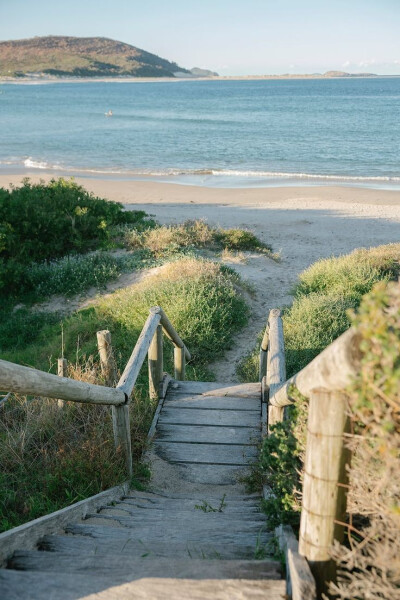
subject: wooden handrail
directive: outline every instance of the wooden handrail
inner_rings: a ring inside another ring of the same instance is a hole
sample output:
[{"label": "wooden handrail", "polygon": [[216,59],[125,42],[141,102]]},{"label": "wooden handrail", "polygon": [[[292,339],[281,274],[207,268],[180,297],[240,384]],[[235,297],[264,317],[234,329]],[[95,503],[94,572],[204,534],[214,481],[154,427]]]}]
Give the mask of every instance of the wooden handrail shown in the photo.
[{"label": "wooden handrail", "polygon": [[126,404],[127,398],[122,389],[115,389],[62,377],[41,371],[36,369],[15,364],[4,360],[0,360],[0,389],[8,389],[14,392],[29,395],[34,395],[63,400],[86,403],[112,405],[116,406]]},{"label": "wooden handrail", "polygon": [[[335,565],[330,556],[330,548],[335,540],[342,542],[344,527],[338,523],[343,524],[346,512],[347,474],[351,456],[344,439],[349,429],[346,389],[358,373],[362,354],[359,345],[360,337],[354,328],[348,330],[331,344],[304,368],[282,384],[285,370],[284,344],[282,323],[279,310],[272,310],[269,316],[266,387],[268,391],[268,426],[283,420],[283,408],[295,402],[295,393],[293,388],[310,399],[308,411],[307,439],[303,481],[299,552],[308,560],[316,582],[318,599],[326,592],[328,582],[335,578]],[[263,345],[259,355],[264,351]]]},{"label": "wooden handrail", "polygon": [[[138,376],[147,353],[149,356],[150,396],[155,397],[159,395],[159,385],[162,379],[163,370],[162,347],[162,328],[175,346],[174,358],[176,379],[184,379],[185,369],[185,359],[190,360],[191,356],[189,352],[162,309],[157,306],[152,308],[116,388],[112,387],[116,372],[115,366],[110,365],[113,361],[111,343],[111,335],[107,330],[97,334],[102,371],[107,385],[101,386],[51,374],[35,369],[0,360],[0,390],[6,389],[23,394],[39,396],[69,401],[105,405],[112,405],[112,410],[115,444],[123,448],[128,476],[132,476],[132,461],[129,408],[128,404]],[[59,375],[66,371],[66,359],[59,359]],[[111,377],[111,369],[115,375]]]},{"label": "wooden handrail", "polygon": [[191,360],[191,356],[190,353],[169,320],[167,316],[161,307],[153,307],[151,310],[161,315],[161,324],[166,335],[171,340],[175,347],[179,348],[184,349],[185,357],[187,361]]},{"label": "wooden handrail", "polygon": [[129,360],[117,385],[117,389],[122,390],[129,398],[131,395],[141,368],[148,351],[153,338],[161,319],[161,315],[157,307],[150,309],[150,314],[146,321]]},{"label": "wooden handrail", "polygon": [[295,375],[289,379],[277,390],[270,394],[269,403],[276,407],[283,407],[294,403],[295,399],[291,395],[291,386],[295,386],[303,396],[309,396],[313,389],[322,388],[331,391],[342,390],[346,388],[357,374],[359,369],[361,354],[359,347],[359,336],[354,328],[350,328],[325,349],[305,367]]}]

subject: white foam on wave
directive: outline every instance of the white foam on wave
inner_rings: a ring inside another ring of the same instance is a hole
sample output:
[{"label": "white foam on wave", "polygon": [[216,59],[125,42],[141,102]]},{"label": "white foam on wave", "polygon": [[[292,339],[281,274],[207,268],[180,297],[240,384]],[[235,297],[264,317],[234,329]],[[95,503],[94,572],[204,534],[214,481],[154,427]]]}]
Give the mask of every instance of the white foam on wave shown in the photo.
[{"label": "white foam on wave", "polygon": [[17,160],[13,157],[8,160],[0,160],[0,164],[8,165],[22,163],[26,169],[55,170],[71,173],[83,173],[98,175],[118,175],[128,177],[190,177],[206,177],[255,179],[276,180],[282,179],[286,180],[327,181],[362,183],[400,183],[400,176],[391,176],[387,175],[373,176],[349,175],[303,173],[228,169],[217,169],[207,168],[201,169],[167,168],[154,169],[148,168],[138,168],[134,169],[113,167],[105,168],[81,168],[51,163],[43,160],[36,160],[32,157]]},{"label": "white foam on wave", "polygon": [[301,173],[258,171],[221,170],[211,170],[210,174],[217,176],[250,177],[269,178],[304,179],[326,180],[349,181],[375,181],[396,182],[400,182],[400,177],[392,176],[357,176],[337,175]]},{"label": "white foam on wave", "polygon": [[56,168],[55,166],[48,163],[44,161],[39,161],[33,160],[30,156],[29,158],[24,160],[24,165],[26,168],[43,169],[51,169]]}]

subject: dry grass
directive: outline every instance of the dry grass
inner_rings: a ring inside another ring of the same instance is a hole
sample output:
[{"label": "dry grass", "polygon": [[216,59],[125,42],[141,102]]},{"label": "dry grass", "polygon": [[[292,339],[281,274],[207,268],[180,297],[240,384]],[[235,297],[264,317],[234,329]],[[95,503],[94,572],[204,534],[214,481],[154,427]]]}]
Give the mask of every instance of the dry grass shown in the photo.
[{"label": "dry grass", "polygon": [[178,225],[161,226],[141,232],[134,230],[126,230],[124,237],[125,246],[130,249],[146,249],[151,251],[155,257],[164,256],[186,248],[207,248],[215,250],[250,250],[265,253],[273,257],[271,248],[258,240],[254,234],[249,231],[241,229],[223,229],[210,226],[202,220],[190,220]]}]

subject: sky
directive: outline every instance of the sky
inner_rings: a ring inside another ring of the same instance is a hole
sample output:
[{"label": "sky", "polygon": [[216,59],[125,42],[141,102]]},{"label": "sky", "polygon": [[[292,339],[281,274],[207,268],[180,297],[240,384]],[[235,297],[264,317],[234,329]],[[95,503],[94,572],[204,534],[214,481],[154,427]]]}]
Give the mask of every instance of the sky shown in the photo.
[{"label": "sky", "polygon": [[400,0],[139,0],[0,0],[0,40],[17,39],[46,35],[103,36],[128,43],[173,61],[186,68],[199,67],[211,69],[223,75],[244,75],[324,72],[328,70],[342,70],[350,72],[371,72],[379,74],[400,74]]}]

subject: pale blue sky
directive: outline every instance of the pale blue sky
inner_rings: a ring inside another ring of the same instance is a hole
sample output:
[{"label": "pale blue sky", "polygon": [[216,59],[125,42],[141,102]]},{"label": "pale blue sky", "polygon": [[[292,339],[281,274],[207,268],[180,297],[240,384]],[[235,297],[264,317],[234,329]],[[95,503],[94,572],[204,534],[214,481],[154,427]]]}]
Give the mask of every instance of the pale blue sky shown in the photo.
[{"label": "pale blue sky", "polygon": [[174,61],[187,68],[197,66],[209,68],[228,75],[242,74],[299,73],[339,69],[353,72],[368,71],[383,74],[400,74],[400,0],[145,0],[0,0],[0,40],[15,39],[44,35],[103,36],[126,42]]}]

